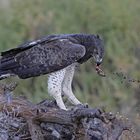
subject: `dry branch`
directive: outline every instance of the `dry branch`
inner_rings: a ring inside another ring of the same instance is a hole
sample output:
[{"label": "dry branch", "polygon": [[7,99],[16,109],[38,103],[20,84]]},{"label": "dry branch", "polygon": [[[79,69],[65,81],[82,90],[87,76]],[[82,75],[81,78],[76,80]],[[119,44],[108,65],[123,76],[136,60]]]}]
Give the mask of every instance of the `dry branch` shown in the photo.
[{"label": "dry branch", "polygon": [[21,97],[13,97],[12,92],[16,86],[14,83],[9,85],[1,85],[0,88],[0,140],[32,140],[89,140],[118,140],[121,136],[122,132],[125,130],[131,131],[131,127],[130,122],[126,120],[116,116],[111,113],[107,113],[99,109],[95,109],[81,105],[79,105],[67,111],[59,109],[54,101],[45,100],[38,104],[34,104],[30,102],[26,99]]}]

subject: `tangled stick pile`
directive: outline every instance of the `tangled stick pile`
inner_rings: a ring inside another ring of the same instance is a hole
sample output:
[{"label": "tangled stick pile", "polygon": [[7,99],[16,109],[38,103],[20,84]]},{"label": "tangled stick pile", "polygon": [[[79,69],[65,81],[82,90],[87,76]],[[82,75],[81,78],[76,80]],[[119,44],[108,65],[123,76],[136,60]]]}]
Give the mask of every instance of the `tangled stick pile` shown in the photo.
[{"label": "tangled stick pile", "polygon": [[54,101],[47,100],[43,101],[38,104],[34,104],[30,102],[26,99],[21,97],[13,97],[12,92],[16,86],[16,84],[11,84],[9,85],[1,85],[0,88],[0,140],[118,140],[122,136],[122,132],[126,130],[132,132],[131,125],[127,119],[123,119],[111,113],[107,113],[99,109],[95,109],[79,105],[67,111],[59,109]]}]

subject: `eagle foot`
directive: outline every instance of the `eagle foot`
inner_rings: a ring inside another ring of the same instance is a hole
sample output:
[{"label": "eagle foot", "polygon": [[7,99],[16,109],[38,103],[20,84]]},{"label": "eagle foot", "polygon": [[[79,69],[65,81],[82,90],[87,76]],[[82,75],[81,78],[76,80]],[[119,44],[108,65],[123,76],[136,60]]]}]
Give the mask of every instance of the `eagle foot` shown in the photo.
[{"label": "eagle foot", "polygon": [[74,111],[75,110],[76,112],[77,108],[79,110],[80,109],[89,108],[89,106],[86,102],[85,104],[79,104],[75,106],[72,108],[70,109]]},{"label": "eagle foot", "polygon": [[72,121],[74,122],[75,121],[79,121],[84,118],[98,118],[101,119],[99,118],[105,119],[103,118],[102,117],[102,110],[97,108],[93,109],[94,108],[85,108],[85,107],[81,105],[77,105],[74,109],[73,107],[72,114]]}]

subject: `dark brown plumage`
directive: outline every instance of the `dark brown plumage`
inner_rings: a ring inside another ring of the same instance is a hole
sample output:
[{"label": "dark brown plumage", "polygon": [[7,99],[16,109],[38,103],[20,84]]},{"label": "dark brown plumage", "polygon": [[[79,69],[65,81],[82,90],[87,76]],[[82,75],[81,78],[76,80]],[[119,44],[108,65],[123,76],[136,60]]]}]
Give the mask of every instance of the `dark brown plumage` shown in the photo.
[{"label": "dark brown plumage", "polygon": [[37,76],[44,74],[46,74],[60,70],[70,65],[75,62],[82,63],[88,60],[89,58],[94,57],[96,63],[101,63],[104,54],[103,43],[99,36],[94,35],[82,34],[68,34],[66,35],[50,35],[44,38],[39,39],[22,45],[17,48],[12,49],[1,53],[0,66],[0,74],[1,80],[3,77],[2,75],[10,74],[13,75],[17,75],[21,78],[27,78]]}]

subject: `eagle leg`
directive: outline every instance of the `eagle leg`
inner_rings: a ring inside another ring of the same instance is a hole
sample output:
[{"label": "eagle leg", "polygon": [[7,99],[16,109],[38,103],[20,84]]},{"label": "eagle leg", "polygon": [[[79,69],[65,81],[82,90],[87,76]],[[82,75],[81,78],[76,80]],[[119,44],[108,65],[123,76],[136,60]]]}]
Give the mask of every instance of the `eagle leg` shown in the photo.
[{"label": "eagle leg", "polygon": [[55,72],[54,72],[50,74],[49,73],[48,80],[48,93],[55,98],[56,101],[58,106],[62,109],[65,110],[67,110],[64,104],[62,97],[62,89],[61,91],[62,87],[61,89],[63,78],[64,80],[65,70],[66,69],[62,69],[62,70]]},{"label": "eagle leg", "polygon": [[71,85],[72,83],[74,73],[75,69],[75,66],[78,64],[74,63],[70,65],[71,66],[66,67],[66,70],[64,78],[62,85],[62,88],[63,94],[67,96],[69,101],[73,104],[75,105],[82,104],[75,96],[72,91]]}]

